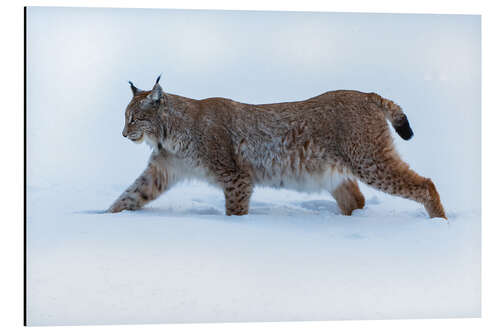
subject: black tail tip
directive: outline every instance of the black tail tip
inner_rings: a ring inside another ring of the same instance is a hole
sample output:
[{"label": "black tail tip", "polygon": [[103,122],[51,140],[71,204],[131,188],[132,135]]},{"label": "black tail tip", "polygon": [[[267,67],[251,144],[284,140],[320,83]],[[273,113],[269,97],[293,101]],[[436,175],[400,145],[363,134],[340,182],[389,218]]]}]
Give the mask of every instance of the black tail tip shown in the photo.
[{"label": "black tail tip", "polygon": [[413,132],[407,119],[406,116],[405,116],[401,125],[395,127],[396,132],[405,140],[409,140],[410,139],[413,137]]}]

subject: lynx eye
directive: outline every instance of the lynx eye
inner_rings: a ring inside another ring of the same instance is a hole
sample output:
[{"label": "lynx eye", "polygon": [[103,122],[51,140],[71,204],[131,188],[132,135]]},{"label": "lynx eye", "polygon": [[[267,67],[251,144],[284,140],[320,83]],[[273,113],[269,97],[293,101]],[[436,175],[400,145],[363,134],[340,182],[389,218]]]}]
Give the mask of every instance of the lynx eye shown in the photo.
[{"label": "lynx eye", "polygon": [[137,122],[137,120],[138,120],[136,116],[132,115],[130,115],[129,122],[129,124],[133,124]]}]

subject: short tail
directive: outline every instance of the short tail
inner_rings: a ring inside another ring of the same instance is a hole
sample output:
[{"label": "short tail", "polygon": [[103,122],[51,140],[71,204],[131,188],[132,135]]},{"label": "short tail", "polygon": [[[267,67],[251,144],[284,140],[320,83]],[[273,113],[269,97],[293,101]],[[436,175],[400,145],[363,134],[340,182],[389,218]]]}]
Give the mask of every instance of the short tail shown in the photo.
[{"label": "short tail", "polygon": [[390,100],[384,98],[374,93],[370,93],[369,96],[370,100],[379,107],[384,113],[385,117],[389,120],[396,131],[404,140],[408,140],[413,137],[413,132],[406,116],[402,110],[399,105]]}]

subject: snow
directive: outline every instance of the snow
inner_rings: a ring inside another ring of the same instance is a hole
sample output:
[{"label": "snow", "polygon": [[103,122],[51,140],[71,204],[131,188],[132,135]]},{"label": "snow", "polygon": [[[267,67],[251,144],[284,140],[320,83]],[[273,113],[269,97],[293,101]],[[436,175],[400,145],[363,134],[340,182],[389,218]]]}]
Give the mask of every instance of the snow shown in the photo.
[{"label": "snow", "polygon": [[449,220],[429,220],[423,208],[411,202],[383,195],[366,187],[362,189],[368,199],[366,208],[349,217],[341,215],[335,202],[327,193],[314,195],[282,190],[258,189],[254,195],[249,216],[225,217],[223,196],[220,191],[207,185],[186,183],[175,188],[141,211],[106,214],[96,209],[113,200],[122,190],[122,186],[83,187],[70,190],[67,186],[28,189],[29,220],[28,299],[28,316],[30,325],[247,321],[418,318],[480,316],[480,278],[480,233],[477,224],[479,213],[472,211],[448,211]]},{"label": "snow", "polygon": [[[27,151],[27,316],[29,325],[59,325],[192,322],[480,317],[481,152],[480,147],[480,19],[473,15],[398,15],[225,12],[50,8],[28,8]],[[105,210],[145,168],[150,149],[145,145],[135,145],[121,136],[125,106],[131,97],[127,81],[132,80],[138,88],[149,89],[161,71],[164,90],[193,98],[222,96],[249,103],[264,103],[304,99],[335,88],[374,91],[401,104],[416,135],[408,143],[394,135],[398,150],[415,171],[434,180],[449,219],[429,219],[421,205],[360,185],[368,205],[349,217],[342,215],[329,193],[309,194],[264,188],[255,189],[249,215],[225,217],[223,192],[202,182],[181,183],[140,211],[105,214]]]}]

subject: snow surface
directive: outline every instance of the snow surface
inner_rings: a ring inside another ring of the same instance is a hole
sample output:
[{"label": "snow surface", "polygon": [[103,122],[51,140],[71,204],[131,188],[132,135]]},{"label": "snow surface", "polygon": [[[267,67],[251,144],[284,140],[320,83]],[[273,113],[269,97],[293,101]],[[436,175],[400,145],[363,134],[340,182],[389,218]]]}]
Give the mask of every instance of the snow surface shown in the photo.
[{"label": "snow surface", "polygon": [[[27,320],[31,325],[306,320],[470,317],[480,316],[480,220],[481,216],[480,129],[480,17],[459,15],[381,15],[360,14],[138,10],[63,8],[29,8],[27,32]],[[130,143],[121,136],[125,107],[130,98],[128,79],[143,89],[149,89],[159,72],[163,72],[162,85],[166,91],[194,98],[222,96],[249,103],[265,103],[305,99],[336,88],[374,91],[397,102],[404,108],[416,136],[407,143],[395,135],[395,143],[402,156],[417,172],[434,180],[450,220],[428,219],[423,207],[411,201],[389,196],[362,185],[368,206],[349,217],[343,216],[329,193],[308,194],[259,188],[254,192],[248,217],[225,217],[222,191],[202,183],[182,183],[140,211],[111,214],[102,213],[145,168],[150,149]]]},{"label": "snow surface", "polygon": [[423,207],[408,201],[383,195],[364,187],[363,191],[367,196],[367,207],[350,217],[342,216],[335,202],[328,194],[316,195],[266,189],[256,190],[248,217],[228,217],[224,215],[223,194],[215,188],[200,184],[184,184],[173,189],[142,211],[105,214],[95,209],[119,196],[123,186],[76,188],[65,187],[29,188],[28,245],[28,318],[31,325],[244,321],[421,318],[476,316],[480,314],[480,278],[478,211],[448,211],[449,221],[428,219]]}]

